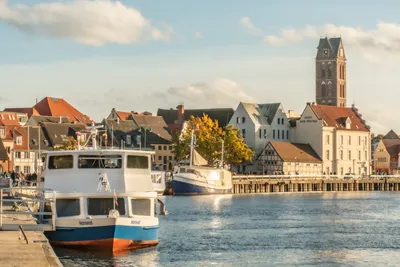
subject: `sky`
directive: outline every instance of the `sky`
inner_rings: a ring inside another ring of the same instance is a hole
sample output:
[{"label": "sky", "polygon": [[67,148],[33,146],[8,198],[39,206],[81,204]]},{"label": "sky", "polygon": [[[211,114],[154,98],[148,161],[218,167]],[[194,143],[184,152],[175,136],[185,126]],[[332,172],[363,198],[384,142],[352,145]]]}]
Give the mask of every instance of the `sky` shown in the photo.
[{"label": "sky", "polygon": [[240,101],[262,103],[281,102],[286,111],[291,110],[301,113],[308,102],[315,102],[315,58],[319,37],[342,36],[347,60],[347,106],[354,104],[375,133],[385,133],[391,129],[400,132],[397,116],[400,112],[397,78],[400,60],[400,19],[398,15],[400,0],[360,0],[314,1],[283,0],[277,1],[253,0],[246,1],[210,0],[195,1],[181,0],[132,0],[128,1],[48,0],[0,0],[0,109],[10,107],[29,107],[46,96],[64,98],[82,112],[97,120],[107,117],[113,107],[119,110],[157,113],[157,108],[174,108],[183,101],[186,108],[206,108],[229,107],[236,108]]}]

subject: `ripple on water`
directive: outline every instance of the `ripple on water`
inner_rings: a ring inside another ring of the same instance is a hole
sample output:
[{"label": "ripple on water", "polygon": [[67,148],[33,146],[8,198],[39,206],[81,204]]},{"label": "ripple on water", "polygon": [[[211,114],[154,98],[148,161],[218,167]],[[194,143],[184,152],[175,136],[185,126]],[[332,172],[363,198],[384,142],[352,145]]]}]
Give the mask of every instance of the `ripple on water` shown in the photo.
[{"label": "ripple on water", "polygon": [[400,261],[400,237],[400,212],[400,194],[385,192],[360,193],[297,194],[227,196],[164,197],[170,215],[160,218],[160,243],[157,247],[131,252],[118,257],[61,249],[55,250],[64,266],[218,266],[397,266]]}]

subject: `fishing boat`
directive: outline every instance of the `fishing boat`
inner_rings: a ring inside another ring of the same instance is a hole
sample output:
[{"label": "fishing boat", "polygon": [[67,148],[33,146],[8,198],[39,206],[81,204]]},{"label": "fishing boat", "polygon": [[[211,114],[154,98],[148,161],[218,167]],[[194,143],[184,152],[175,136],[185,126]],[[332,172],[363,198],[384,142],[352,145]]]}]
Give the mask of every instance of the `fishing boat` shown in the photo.
[{"label": "fishing boat", "polygon": [[207,162],[194,148],[195,137],[193,130],[192,133],[190,148],[190,153],[189,166],[181,166],[177,167],[172,179],[172,183],[171,184],[174,195],[196,195],[219,194],[227,194],[232,193],[232,177],[231,172],[223,168],[223,147],[222,150],[221,168],[206,166]]},{"label": "fishing boat", "polygon": [[[154,191],[151,176],[151,155],[155,152],[147,151],[116,149],[98,149],[96,143],[97,129],[93,126],[91,131],[92,139],[92,147],[74,150],[54,151],[46,152],[44,164],[45,168],[41,176],[40,187],[50,188],[56,191],[56,230],[44,232],[52,245],[104,250],[114,252],[129,249],[134,249],[157,245],[158,243],[159,221],[155,204],[160,203],[160,215],[167,215],[164,204],[157,197],[157,192]],[[46,211],[50,208],[42,205],[41,209]]]}]

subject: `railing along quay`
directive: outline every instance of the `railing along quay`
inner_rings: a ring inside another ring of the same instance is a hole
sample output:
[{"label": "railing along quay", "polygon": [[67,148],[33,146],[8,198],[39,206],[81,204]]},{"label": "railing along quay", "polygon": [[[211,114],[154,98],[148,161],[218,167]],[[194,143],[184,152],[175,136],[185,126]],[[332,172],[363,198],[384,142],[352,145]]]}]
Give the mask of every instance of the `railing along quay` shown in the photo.
[{"label": "railing along quay", "polygon": [[400,175],[382,175],[360,176],[351,175],[349,176],[322,175],[237,175],[232,177],[233,189],[233,194],[258,193],[294,192],[318,192],[341,191],[400,191]]}]

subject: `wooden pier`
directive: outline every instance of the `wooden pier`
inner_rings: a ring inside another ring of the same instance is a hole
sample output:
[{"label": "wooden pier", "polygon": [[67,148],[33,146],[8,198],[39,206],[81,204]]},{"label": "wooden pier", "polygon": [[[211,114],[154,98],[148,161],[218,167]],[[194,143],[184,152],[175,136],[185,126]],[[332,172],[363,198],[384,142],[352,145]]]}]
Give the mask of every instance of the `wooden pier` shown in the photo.
[{"label": "wooden pier", "polygon": [[380,176],[358,177],[337,177],[321,176],[317,177],[307,176],[258,176],[253,175],[249,176],[235,176],[232,178],[233,186],[233,193],[236,194],[259,193],[269,193],[286,192],[290,193],[295,192],[327,192],[334,191],[338,192],[347,191],[400,191],[400,176]]}]

